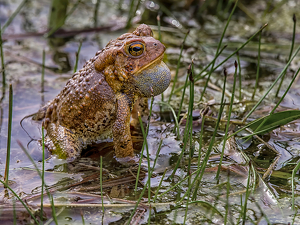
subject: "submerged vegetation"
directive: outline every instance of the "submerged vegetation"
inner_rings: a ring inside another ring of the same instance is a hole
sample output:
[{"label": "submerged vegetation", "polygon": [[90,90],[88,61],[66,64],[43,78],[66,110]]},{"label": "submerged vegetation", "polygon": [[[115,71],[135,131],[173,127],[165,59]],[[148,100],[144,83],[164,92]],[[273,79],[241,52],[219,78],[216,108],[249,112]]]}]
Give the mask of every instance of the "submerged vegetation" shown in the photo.
[{"label": "submerged vegetation", "polygon": [[[299,53],[300,47],[297,38],[297,1],[236,1],[232,0],[182,1],[144,1],[140,0],[86,1],[79,0],[42,2],[30,0],[0,2],[0,41],[2,88],[0,130],[2,200],[0,207],[0,223],[30,224],[220,224],[299,224],[299,170],[300,166],[299,129]],[[149,99],[150,115],[146,128],[139,116],[139,127],[132,127],[136,152],[140,159],[138,165],[129,168],[119,164],[113,157],[112,142],[105,142],[89,147],[75,163],[68,163],[48,154],[44,144],[44,131],[40,124],[33,123],[29,117],[23,121],[25,133],[18,123],[25,117],[35,112],[58,93],[72,74],[109,41],[135,27],[139,22],[151,25],[155,36],[164,43],[167,48],[165,60],[173,74],[171,86],[162,95]]]}]

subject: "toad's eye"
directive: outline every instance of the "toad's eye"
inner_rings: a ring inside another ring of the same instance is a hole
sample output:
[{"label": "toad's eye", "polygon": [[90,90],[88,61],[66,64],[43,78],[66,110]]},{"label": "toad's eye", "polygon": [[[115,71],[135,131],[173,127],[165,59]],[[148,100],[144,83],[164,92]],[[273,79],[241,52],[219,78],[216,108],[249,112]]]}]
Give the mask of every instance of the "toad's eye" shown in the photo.
[{"label": "toad's eye", "polygon": [[140,42],[133,42],[135,43],[131,43],[128,48],[128,53],[133,56],[139,56],[143,53],[145,48],[144,46],[145,45]]}]

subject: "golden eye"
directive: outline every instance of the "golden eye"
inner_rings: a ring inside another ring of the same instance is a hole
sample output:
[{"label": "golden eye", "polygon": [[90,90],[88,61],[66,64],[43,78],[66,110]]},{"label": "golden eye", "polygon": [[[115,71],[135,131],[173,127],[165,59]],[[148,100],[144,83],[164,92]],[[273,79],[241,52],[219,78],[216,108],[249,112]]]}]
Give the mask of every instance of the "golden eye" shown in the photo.
[{"label": "golden eye", "polygon": [[140,55],[144,52],[144,48],[145,50],[144,44],[143,44],[140,42],[133,42],[135,43],[131,43],[128,48],[128,53],[133,56],[138,56]]}]

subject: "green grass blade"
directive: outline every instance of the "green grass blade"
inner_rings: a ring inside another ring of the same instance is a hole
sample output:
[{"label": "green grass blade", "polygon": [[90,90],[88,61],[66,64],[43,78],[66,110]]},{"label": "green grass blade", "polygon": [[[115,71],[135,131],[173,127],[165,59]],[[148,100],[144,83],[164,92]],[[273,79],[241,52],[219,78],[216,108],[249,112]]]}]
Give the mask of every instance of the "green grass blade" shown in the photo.
[{"label": "green grass blade", "polygon": [[17,223],[17,217],[15,208],[15,204],[16,202],[14,197],[12,198],[13,204],[13,224],[16,225]]},{"label": "green grass blade", "polygon": [[[217,47],[216,54],[216,55],[218,54],[224,37],[228,26],[232,16],[235,10],[238,3],[238,0],[236,0],[235,4],[228,18],[223,31],[219,42]],[[209,71],[208,77],[204,86],[204,88],[201,95],[200,100],[201,102],[202,100],[202,99],[206,90],[206,89],[208,85],[209,80],[210,82],[210,77],[212,73],[214,70],[214,68],[215,60],[214,60],[211,67],[210,72]]]},{"label": "green grass blade", "polygon": [[[253,136],[254,135],[263,134],[268,132],[279,127],[299,118],[299,110],[290,110],[286,111],[280,112],[270,115],[268,115],[262,118],[260,118],[249,123],[245,126],[229,136],[228,136],[227,140],[228,139],[240,132],[253,125],[252,129],[257,130],[257,131],[243,138],[248,138]],[[286,116],[289,118],[281,118],[281,116]],[[273,115],[277,114],[276,115],[276,116]],[[264,124],[267,123],[266,125]]]},{"label": "green grass blade", "polygon": [[[258,32],[260,32],[269,24],[266,24],[263,26],[254,34],[243,44],[235,51],[226,58],[213,69],[213,71],[214,71],[221,66],[226,62],[239,51],[243,48],[258,34],[260,33]],[[196,79],[196,81],[201,78],[196,77],[195,81]]]},{"label": "green grass blade", "polygon": [[[201,129],[200,134],[199,147],[198,159],[197,168],[201,168],[201,164],[200,166],[201,160],[201,151],[203,144],[203,139],[204,127],[205,119],[205,115],[203,114],[202,118]],[[197,197],[197,193],[201,182],[202,181],[198,180],[195,186],[194,191],[192,198],[192,200],[194,200],[195,201]],[[200,173],[200,169],[196,176],[197,177],[198,177]]]},{"label": "green grass blade", "polygon": [[299,73],[300,69],[300,66],[299,68],[292,79],[288,87],[285,91],[285,92],[276,105],[270,113],[271,114],[273,114],[275,110],[276,110],[279,105],[283,100],[290,89],[296,78]]},{"label": "green grass blade", "polygon": [[93,15],[94,21],[94,27],[97,27],[98,25],[98,13],[100,4],[100,0],[97,0],[96,5],[95,3],[94,13],[94,17]]},{"label": "green grass blade", "polygon": [[104,208],[103,193],[103,184],[102,186],[103,178],[102,169],[103,167],[102,156],[100,156],[100,178],[99,176],[100,182],[100,186],[101,196],[102,212],[104,216]]},{"label": "green grass blade", "polygon": [[189,67],[187,77],[191,80],[190,85],[190,98],[188,111],[188,115],[185,127],[183,139],[183,145],[181,153],[178,159],[173,171],[169,178],[172,180],[180,164],[181,160],[183,156],[189,139],[189,135],[190,129],[192,125],[192,113],[194,98],[194,89],[193,66],[193,60]]},{"label": "green grass blade", "polygon": [[[226,143],[228,132],[230,124],[231,115],[233,103],[234,102],[235,90],[236,83],[237,71],[237,62],[235,60],[234,66],[235,64],[234,82],[233,80],[232,95],[231,97],[229,109],[227,122],[225,131],[224,140],[222,148],[221,157],[220,155],[220,160],[216,176],[216,179],[219,180],[219,175],[221,170],[222,162],[224,154]],[[226,75],[225,73],[225,81],[223,82],[226,82],[227,73]]]},{"label": "green grass blade", "polygon": [[296,21],[297,23],[296,19],[296,15],[294,13],[293,16],[293,25],[294,23],[293,30],[293,34],[291,48],[289,56],[288,60],[289,59],[290,59],[292,55],[293,50],[295,41],[296,27]]},{"label": "green grass blade", "polygon": [[223,218],[224,218],[224,215],[214,206],[208,202],[202,201],[198,200],[200,201],[194,201],[189,203],[192,204],[201,204],[205,206],[207,208],[211,208],[214,213],[216,213]]},{"label": "green grass blade", "polygon": [[162,176],[159,184],[156,190],[154,199],[153,200],[154,204],[156,202],[157,196],[161,186],[164,178],[167,171],[167,170],[166,168]]},{"label": "green grass blade", "polygon": [[43,94],[44,90],[44,80],[45,66],[45,50],[43,50],[42,63],[42,68],[41,83],[41,91]]},{"label": "green grass blade", "polygon": [[128,17],[126,25],[127,30],[129,27],[130,29],[131,23],[131,22],[136,12],[136,11],[140,4],[140,0],[138,0],[136,7],[134,7],[135,0],[131,0],[130,9],[128,13]]},{"label": "green grass blade", "polygon": [[257,63],[257,67],[256,80],[254,90],[252,96],[252,100],[254,99],[258,85],[259,76],[260,66],[260,58],[261,46],[261,42],[262,30],[259,34],[259,39],[258,50]]},{"label": "green grass blade", "polygon": [[45,147],[44,132],[44,128],[42,125],[42,149],[43,153],[42,158],[43,156],[42,163],[42,179],[41,196],[41,203],[40,216],[40,220],[42,224],[43,218],[43,204],[44,190],[45,184],[44,182],[45,178],[44,180],[45,172]]},{"label": "green grass blade", "polygon": [[140,202],[143,196],[148,185],[148,179],[138,199],[136,203],[135,208],[134,208],[132,213],[126,224],[129,225],[130,225],[130,223],[133,217],[135,212],[136,212],[136,208],[137,209]]},{"label": "green grass blade", "polygon": [[6,82],[5,67],[4,59],[3,44],[2,35],[1,24],[0,27],[0,52],[1,60],[2,76],[2,87],[4,88],[6,86]]},{"label": "green grass blade", "polygon": [[21,3],[13,13],[8,19],[5,23],[1,29],[2,31],[3,34],[5,30],[10,24],[16,16],[18,14],[28,1],[29,0],[23,0]]},{"label": "green grass blade", "polygon": [[164,139],[161,139],[159,144],[158,149],[156,153],[156,156],[153,163],[152,170],[153,172],[155,168],[155,166],[159,157],[160,151],[162,146],[163,140]]},{"label": "green grass blade", "polygon": [[174,91],[177,81],[179,69],[181,63],[181,59],[184,46],[186,39],[190,31],[188,30],[181,45],[181,48],[179,56],[177,63],[177,65],[175,75],[173,81],[172,88],[169,96],[168,103],[170,103],[172,96],[174,92]]},{"label": "green grass blade", "polygon": [[265,98],[269,93],[278,81],[285,73],[288,67],[292,61],[298,53],[300,49],[300,46],[299,46],[294,54],[288,62],[280,74],[277,78],[272,84],[265,94],[264,95],[251,110],[244,118],[243,121],[245,121],[255,110]]},{"label": "green grass blade", "polygon": [[[146,149],[147,157],[148,169],[149,167],[148,176],[148,202],[150,205],[151,195],[151,175],[150,158],[149,151],[148,147],[147,136],[143,126],[143,124],[140,114],[138,113],[139,114],[138,117],[140,124],[143,136]],[[150,216],[149,217],[150,219]]]},{"label": "green grass blade", "polygon": [[[243,44],[235,51],[226,58],[213,69],[213,71],[214,71],[221,66],[226,62],[234,55],[239,51],[245,47],[257,34],[265,28],[268,24],[266,24],[263,26],[254,34]],[[200,75],[205,71],[213,64],[217,57],[215,57],[210,64],[203,69],[195,78],[195,81],[197,81],[205,77]],[[181,86],[181,87],[175,90],[174,93],[176,93],[182,89],[186,87],[187,86]],[[219,56],[220,55],[222,50],[223,50],[228,46],[224,46],[223,48],[217,56]],[[188,83],[187,85],[189,85]]]},{"label": "green grass blade", "polygon": [[[201,76],[215,61],[221,54],[223,51],[227,46],[228,45],[225,45],[209,64],[203,69],[202,70],[196,77],[195,75],[195,81],[197,81],[204,78],[204,77],[208,75],[209,74],[206,74],[202,76]],[[189,84],[189,82],[186,83],[182,86],[176,89],[174,92],[175,93],[179,92],[181,89],[185,89]]]},{"label": "green grass blade", "polygon": [[79,58],[80,51],[82,46],[82,42],[81,40],[79,44],[78,51],[76,53],[76,59],[74,69],[73,73],[74,71],[74,74],[77,70]]},{"label": "green grass blade", "polygon": [[225,210],[224,225],[228,224],[227,223],[227,221],[229,210],[230,206],[229,208],[229,199],[230,183],[230,171],[231,170],[227,169],[227,177],[226,192],[226,203]]},{"label": "green grass blade", "polygon": [[[213,146],[215,142],[215,138],[217,134],[218,129],[220,122],[223,110],[225,105],[222,103],[224,103],[225,89],[226,82],[224,82],[224,86],[222,92],[221,102],[220,107],[218,114],[218,117],[213,134],[211,138],[209,146],[206,153],[203,161],[201,165],[200,169],[196,170],[195,173],[197,170],[197,174],[194,179],[192,183],[189,188],[192,188],[197,180],[198,183],[199,181],[200,183],[204,174],[207,163],[213,148]],[[187,193],[188,192],[186,192],[181,199],[180,202],[182,202],[185,197]],[[225,74],[225,71],[224,72]]]},{"label": "green grass blade", "polygon": [[9,175],[10,158],[11,142],[11,138],[12,120],[13,102],[13,93],[12,84],[10,84],[9,89],[9,110],[8,127],[7,145],[6,163],[5,170],[5,175],[4,179],[7,186],[8,185]]},{"label": "green grass blade", "polygon": [[28,212],[35,222],[37,224],[39,224],[35,217],[34,216],[31,211],[23,200],[19,197],[17,193],[13,191],[13,189],[4,182],[1,179],[0,181],[4,186],[6,188],[10,190],[17,199],[21,202],[24,207]]},{"label": "green grass blade", "polygon": [[[233,134],[228,137],[229,138],[240,132],[248,127],[250,127],[254,132],[254,133],[246,137],[248,138],[254,135],[261,134],[265,133],[277,128],[278,127],[286,124],[298,118],[297,116],[298,114],[296,109],[296,111],[292,110],[290,110],[283,112],[274,113],[274,112],[282,101],[288,92],[297,76],[300,70],[300,68],[299,68],[293,78],[284,94],[270,113],[270,114],[262,118],[260,118],[249,123],[245,126],[237,131]],[[283,118],[283,119],[279,116],[287,116],[287,118]],[[266,125],[264,123],[268,122]],[[273,116],[271,115],[276,115],[277,116]]]},{"label": "green grass blade", "polygon": [[257,204],[256,200],[255,203],[257,207],[260,211],[261,215],[262,214],[266,221],[268,225],[271,225],[272,224],[265,213],[260,206],[258,202]]},{"label": "green grass blade", "polygon": [[[139,165],[138,167],[136,179],[135,188],[135,193],[137,190],[138,183],[139,181],[139,177],[141,166],[143,155],[145,147],[145,142],[144,140],[142,147],[142,151],[140,155]],[[150,106],[148,119],[147,123],[146,134],[146,138],[147,136],[149,131],[151,115],[152,115],[152,111],[154,99],[154,98],[153,94],[151,97],[151,101]]]},{"label": "green grass blade", "polygon": [[[279,127],[299,118],[300,118],[300,110],[286,110],[288,111],[284,111],[271,114],[262,118],[256,119],[258,120],[253,121],[249,127],[257,134],[263,134]],[[264,124],[261,126],[262,122]]]},{"label": "green grass blade", "polygon": [[171,105],[165,102],[157,102],[157,104],[165,105],[170,108],[171,111],[174,118],[175,126],[175,127],[177,131],[177,135],[176,135],[179,140],[180,136],[180,132],[179,128],[178,117],[177,117],[175,112]]},{"label": "green grass blade", "polygon": [[[281,103],[288,92],[296,78],[300,70],[300,67],[294,76],[285,92],[281,98],[273,109],[270,113],[269,116],[265,117],[263,121],[262,120],[259,126],[255,127],[255,130],[253,130],[255,133],[259,133],[259,131],[263,130],[263,133],[268,127],[265,128],[263,125],[265,125],[265,121],[266,123],[268,119],[270,119],[274,115],[274,111],[276,110],[280,103]],[[278,117],[278,122],[281,122],[280,125],[281,126],[286,124],[287,123],[291,122],[293,120],[289,120],[289,119],[293,119],[294,121],[293,117],[291,118],[290,118],[288,114],[288,117],[284,119],[287,119],[287,122],[283,124],[281,118]],[[281,115],[280,112],[279,114],[275,114],[277,115]],[[276,115],[275,119],[277,117]],[[274,130],[276,127],[275,125],[275,127]],[[253,127],[251,128],[253,129]]]},{"label": "green grass blade", "polygon": [[181,100],[179,106],[178,112],[177,114],[177,118],[175,119],[179,120],[181,114],[184,98],[185,100],[185,95],[186,89],[188,82],[188,76],[189,78],[188,74],[187,74],[184,87],[185,87],[183,90],[182,97],[181,95]]},{"label": "green grass blade", "polygon": [[292,225],[294,225],[295,221],[298,211],[298,208],[295,212],[292,223]]},{"label": "green grass blade", "polygon": [[[160,197],[161,197],[172,190],[176,188],[176,187],[180,185],[191,176],[192,176],[196,174],[200,171],[201,171],[202,168],[198,168],[197,170],[192,173],[188,176],[187,176],[181,180],[173,186],[168,189],[159,195],[157,196]],[[191,186],[193,186],[194,183],[193,182]]]},{"label": "green grass blade", "polygon": [[[191,161],[194,153],[193,144],[192,132],[193,130],[193,115],[194,95],[194,80],[193,76],[194,72],[194,68],[193,59],[192,61],[191,68],[188,72],[190,83],[190,96],[189,103],[188,116],[189,118],[187,122],[188,122],[188,136],[190,141],[190,145],[189,156],[187,172],[187,177],[190,173],[191,165]],[[184,225],[186,222],[189,204],[191,188],[188,188],[187,193],[186,207],[184,219]],[[191,178],[189,175],[188,182],[188,187],[190,187],[191,183]]]},{"label": "green grass blade", "polygon": [[[288,60],[290,60],[290,58],[291,58],[294,47],[295,40],[296,28],[296,17],[294,13],[293,16],[293,24],[294,22],[293,31],[292,42],[289,56]],[[285,77],[285,74],[284,74],[281,79],[281,81],[276,92],[275,96],[278,97],[279,92],[280,90]]]},{"label": "green grass blade", "polygon": [[[160,14],[157,15],[157,20],[158,34],[159,35],[158,38],[159,41],[162,42],[161,37],[161,27]],[[164,101],[164,93],[161,93],[161,101]]]},{"label": "green grass blade", "polygon": [[[58,225],[56,214],[54,203],[54,202],[53,198],[48,189],[46,183],[44,179],[43,182],[45,185],[45,189],[47,193],[49,200],[51,204],[52,214],[53,219],[56,225]],[[18,139],[17,141],[18,145],[20,146],[23,151],[29,159],[35,168],[37,172],[41,179],[43,179],[42,173],[41,173],[33,159],[21,142]]]},{"label": "green grass blade", "polygon": [[161,39],[161,27],[160,14],[157,15],[157,21],[158,31],[159,37],[158,35],[158,39],[161,43],[162,40]]},{"label": "green grass blade", "polygon": [[239,76],[239,101],[243,100],[242,99],[242,92],[241,94],[242,90],[241,92],[242,88],[242,81],[241,70],[241,66],[240,61],[239,52],[237,52],[238,69],[239,73],[238,72]]},{"label": "green grass blade", "polygon": [[[189,114],[188,112],[189,120],[188,119],[189,127],[189,133],[190,147],[190,161],[194,154],[193,143],[192,132],[193,134],[193,118],[194,100],[194,80],[193,76],[194,72],[194,65],[192,60],[192,64],[191,71],[189,74],[190,86],[190,91],[189,108]],[[190,164],[190,162],[188,163]],[[190,169],[190,165],[189,166]],[[188,170],[189,172],[189,169]]]},{"label": "green grass blade", "polygon": [[59,23],[48,32],[45,34],[44,35],[45,38],[48,38],[53,34],[61,27],[64,25],[64,21],[72,14],[81,2],[83,0],[77,0],[77,1],[70,10],[70,11],[66,13],[64,19],[63,17],[63,22]]},{"label": "green grass blade", "polygon": [[292,208],[295,212],[295,178],[297,173],[300,168],[300,161],[299,161],[296,166],[292,171]]},{"label": "green grass blade", "polygon": [[81,211],[82,224],[85,225],[85,221],[83,213]]},{"label": "green grass blade", "polygon": [[251,177],[251,164],[249,161],[249,166],[248,177],[247,184],[246,188],[245,199],[242,212],[243,214],[242,213],[243,219],[243,223],[241,224],[245,225],[246,221],[246,216],[247,206],[249,194],[249,189]]}]

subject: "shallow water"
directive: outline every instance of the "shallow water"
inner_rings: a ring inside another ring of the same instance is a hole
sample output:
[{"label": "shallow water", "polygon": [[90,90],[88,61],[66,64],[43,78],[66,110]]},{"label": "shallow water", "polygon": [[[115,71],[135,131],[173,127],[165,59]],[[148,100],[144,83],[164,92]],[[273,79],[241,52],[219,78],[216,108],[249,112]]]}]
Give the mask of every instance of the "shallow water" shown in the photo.
[{"label": "shallow water", "polygon": [[[95,32],[77,32],[85,28],[93,28],[93,10],[95,2],[82,3],[66,21],[64,27],[69,33],[60,31],[58,37],[49,39],[43,37],[48,25],[49,1],[30,2],[21,11],[3,33],[7,83],[13,85],[13,116],[10,169],[9,178],[11,187],[31,204],[36,206],[40,201],[40,194],[41,181],[31,162],[18,145],[17,140],[25,146],[39,168],[41,168],[42,152],[39,142],[31,139],[21,127],[20,122],[22,118],[36,112],[43,105],[58,94],[72,74],[80,40],[82,45],[79,57],[78,69],[111,39],[113,39],[128,31],[124,28],[129,2],[124,1],[123,10],[118,10],[117,1],[100,1],[98,27],[111,26],[110,30]],[[109,188],[104,189],[105,193],[115,197],[114,201],[121,203],[126,200],[137,200],[142,189],[141,185],[134,194],[134,182],[121,184],[112,183],[116,177],[130,179],[128,169],[117,162],[113,157],[111,143],[100,146],[94,146],[75,164],[70,164],[46,153],[45,175],[46,184],[50,187],[56,204],[96,203],[101,204],[100,188],[91,191],[87,189],[99,185],[99,156],[98,149],[103,147],[103,168],[110,172],[103,177]],[[264,139],[282,154],[272,176],[264,181],[260,178],[256,180],[258,184],[248,201],[249,217],[261,224],[268,224],[256,204],[259,205],[272,223],[284,223],[291,222],[295,214],[291,209],[291,171],[299,159],[299,120],[263,136]],[[155,191],[165,171],[166,175],[159,194],[178,183],[197,168],[198,157],[204,158],[216,121],[207,122],[204,132],[203,149],[199,154],[200,132],[199,112],[203,104],[195,104],[195,115],[193,127],[193,143],[195,150],[194,155],[191,159],[191,171],[188,171],[188,152],[186,152],[173,181],[166,180],[171,174],[181,152],[182,140],[177,140],[174,131],[174,120],[169,109],[162,112],[158,104],[155,103],[148,138],[151,167],[155,161],[157,149],[162,145],[151,182],[152,191]],[[294,13],[293,6],[290,4],[282,6],[281,17],[276,20],[272,19],[274,14],[269,14],[253,25],[245,25],[248,17],[235,15],[223,42],[229,45],[215,64],[221,62],[257,30],[261,22],[267,20],[271,23],[263,37],[260,69],[261,74],[258,92],[255,101],[259,99],[284,67],[289,51],[292,28],[292,22],[286,18]],[[208,13],[206,23],[200,28],[196,18],[187,18],[187,14],[174,10],[174,17],[183,22],[180,28],[172,27],[168,22],[175,24],[169,15],[164,17],[162,31],[162,40],[167,47],[166,60],[174,75],[182,41],[187,27],[191,30],[184,48],[178,82],[182,85],[185,80],[187,65],[194,59],[196,74],[213,59],[217,43],[223,28],[217,18]],[[221,181],[215,181],[216,167],[219,162],[224,132],[223,128],[218,132],[212,154],[197,194],[197,202],[188,206],[186,224],[221,224],[224,219],[213,212],[212,208],[200,201],[211,202],[223,215],[226,202],[226,184],[228,175],[225,168],[221,173]],[[243,153],[237,150],[232,153],[228,147],[228,156],[223,161],[224,167],[231,164],[230,180],[231,188],[230,192],[231,214],[233,223],[237,223],[240,211],[240,206],[247,184],[249,166],[244,164],[246,156],[251,158],[256,171],[262,174],[277,156],[255,138],[246,143],[240,144],[245,148]],[[97,224],[124,224],[132,212],[133,205],[123,207],[107,206],[103,217],[101,205],[78,208],[65,208],[58,217],[59,223],[70,224],[83,224],[81,213],[86,223]],[[185,180],[181,185],[158,199],[154,209],[140,207],[140,224],[146,224],[151,211],[151,224],[183,223],[186,210],[186,205],[176,206],[175,202],[182,198],[190,184]],[[252,94],[256,73],[257,39],[240,52],[243,81],[243,100],[250,100]],[[232,57],[213,74],[205,96],[205,101],[220,102],[223,83],[222,69],[226,66],[228,74],[228,91],[230,95],[236,57]],[[0,161],[0,175],[4,175],[6,156],[8,117],[8,87],[6,87],[1,104]],[[280,110],[299,109],[299,80],[297,80],[280,106]],[[0,4],[0,21],[2,25],[22,1],[6,1]],[[272,91],[270,95],[251,117],[257,118],[267,115],[277,102]],[[41,139],[41,126],[29,118],[24,120],[23,126],[34,139]],[[282,90],[286,89],[294,71],[299,67],[299,56],[290,66]],[[239,104],[234,110],[232,117],[240,120],[245,113],[246,104]],[[42,51],[46,52],[44,92],[41,92]],[[141,19],[139,15],[152,7],[150,2],[142,2],[138,15],[133,21]],[[204,82],[200,81],[195,87],[195,102],[199,101]],[[180,92],[172,97],[171,105],[177,111],[182,93]],[[7,196],[2,187],[2,209],[6,209],[4,203],[12,203],[12,195]],[[188,111],[189,92],[187,88],[183,111]],[[212,116],[216,117],[219,106],[211,106]],[[296,191],[300,190],[299,178],[295,177]],[[157,23],[150,17],[139,22]],[[45,209],[48,219],[52,216],[48,205]],[[8,210],[4,210],[0,220],[5,221]],[[142,141],[141,137],[136,137],[135,145],[141,145]],[[146,183],[148,178],[147,173],[142,176],[142,183]],[[117,194],[112,194],[112,186],[118,186]],[[167,99],[171,89],[170,87],[163,96]],[[184,132],[184,122],[180,128],[181,137]],[[294,204],[299,205],[298,191]],[[104,199],[104,204],[112,204],[108,199]],[[161,100],[161,95],[155,98],[156,103]],[[299,223],[298,214],[294,223]],[[159,36],[154,25],[155,36]],[[257,7],[252,5],[251,11]],[[57,206],[57,211],[63,208]],[[74,1],[69,6],[74,6]]]}]

